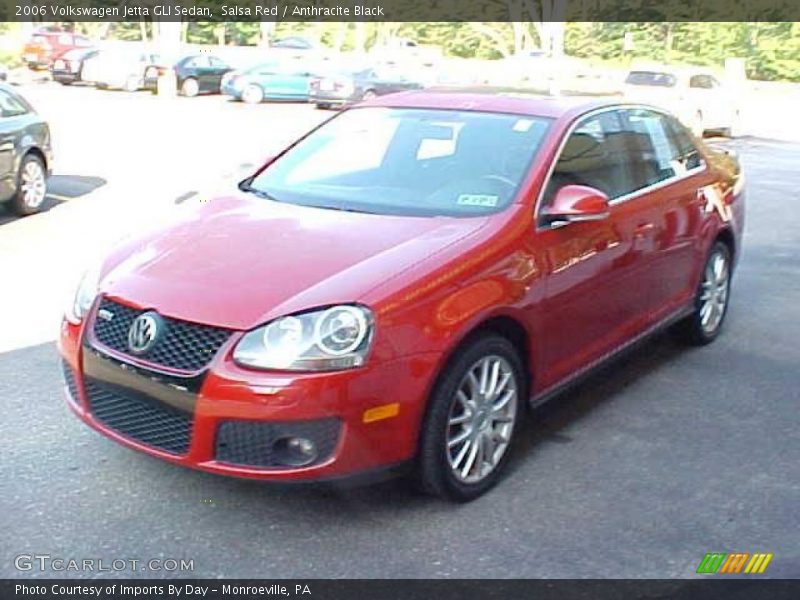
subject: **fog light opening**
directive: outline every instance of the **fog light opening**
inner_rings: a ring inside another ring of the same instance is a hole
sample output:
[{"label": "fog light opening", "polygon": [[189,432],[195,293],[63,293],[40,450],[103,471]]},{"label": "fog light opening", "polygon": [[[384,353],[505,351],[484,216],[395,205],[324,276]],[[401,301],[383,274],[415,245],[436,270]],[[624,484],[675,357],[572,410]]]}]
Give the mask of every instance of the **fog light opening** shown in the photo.
[{"label": "fog light opening", "polygon": [[273,451],[276,461],[288,466],[304,466],[313,462],[318,457],[318,451],[315,444],[310,439],[299,437],[284,437],[277,440],[273,446]]}]

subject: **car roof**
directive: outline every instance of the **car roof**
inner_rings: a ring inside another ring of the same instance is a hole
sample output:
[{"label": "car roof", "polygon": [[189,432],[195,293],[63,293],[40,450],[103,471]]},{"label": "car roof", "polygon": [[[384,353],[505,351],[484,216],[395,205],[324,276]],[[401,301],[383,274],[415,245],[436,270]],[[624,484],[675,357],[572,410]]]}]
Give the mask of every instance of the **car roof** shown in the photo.
[{"label": "car roof", "polygon": [[557,96],[537,95],[528,90],[521,90],[510,88],[473,88],[438,90],[434,89],[403,92],[380,97],[364,103],[364,105],[406,108],[440,109],[506,113],[551,118],[558,118],[574,114],[578,114],[599,108],[618,106],[620,102],[576,96]]}]

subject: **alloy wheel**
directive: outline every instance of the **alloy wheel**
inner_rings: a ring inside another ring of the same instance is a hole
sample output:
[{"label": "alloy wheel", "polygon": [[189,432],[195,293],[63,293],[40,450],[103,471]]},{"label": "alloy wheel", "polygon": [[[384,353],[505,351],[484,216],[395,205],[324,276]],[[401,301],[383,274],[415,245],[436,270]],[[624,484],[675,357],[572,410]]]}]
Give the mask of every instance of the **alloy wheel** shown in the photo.
[{"label": "alloy wheel", "polygon": [[491,355],[478,360],[467,372],[459,384],[448,415],[446,450],[449,464],[455,478],[464,483],[477,483],[485,479],[498,465],[509,446],[517,414],[518,392],[513,369],[507,360],[497,355]]},{"label": "alloy wheel", "polygon": [[720,251],[715,251],[708,260],[704,272],[704,278],[701,286],[700,303],[700,324],[705,334],[713,334],[720,325],[724,315],[728,298],[729,286],[729,267],[727,257]]},{"label": "alloy wheel", "polygon": [[30,209],[38,209],[44,201],[46,194],[46,180],[43,168],[37,160],[29,160],[24,166],[21,175],[20,190],[21,188],[23,202],[26,207]]}]

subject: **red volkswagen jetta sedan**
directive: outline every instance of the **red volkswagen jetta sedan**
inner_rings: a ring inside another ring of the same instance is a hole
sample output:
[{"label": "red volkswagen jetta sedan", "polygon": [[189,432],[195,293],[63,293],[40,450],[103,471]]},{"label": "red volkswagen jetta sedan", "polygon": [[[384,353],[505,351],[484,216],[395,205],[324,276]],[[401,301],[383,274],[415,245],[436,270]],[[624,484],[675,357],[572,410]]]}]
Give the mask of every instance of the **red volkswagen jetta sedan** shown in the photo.
[{"label": "red volkswagen jetta sedan", "polygon": [[60,341],[69,407],[86,423],[117,442],[174,463],[222,474],[269,480],[327,480],[411,465],[424,489],[452,500],[470,500],[497,483],[525,409],[550,397],[599,364],[657,329],[674,324],[691,343],[706,344],[718,336],[728,305],[731,274],[739,253],[744,213],[743,178],[735,158],[703,146],[671,115],[647,106],[461,93],[409,92],[374,100],[336,115],[269,161],[234,193],[188,211],[170,225],[122,245],[86,274],[64,321]]}]

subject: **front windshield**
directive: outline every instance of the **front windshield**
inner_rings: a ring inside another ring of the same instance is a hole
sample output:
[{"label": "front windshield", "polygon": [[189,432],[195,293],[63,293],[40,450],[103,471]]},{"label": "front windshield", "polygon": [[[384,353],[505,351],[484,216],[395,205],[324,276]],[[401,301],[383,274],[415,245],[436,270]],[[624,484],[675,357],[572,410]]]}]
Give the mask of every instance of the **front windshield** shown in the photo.
[{"label": "front windshield", "polygon": [[335,209],[383,214],[469,216],[498,212],[510,204],[545,134],[551,120],[538,117],[469,111],[383,108],[384,107],[350,109],[326,123],[297,144],[250,181],[243,182],[242,188],[284,202]]}]

